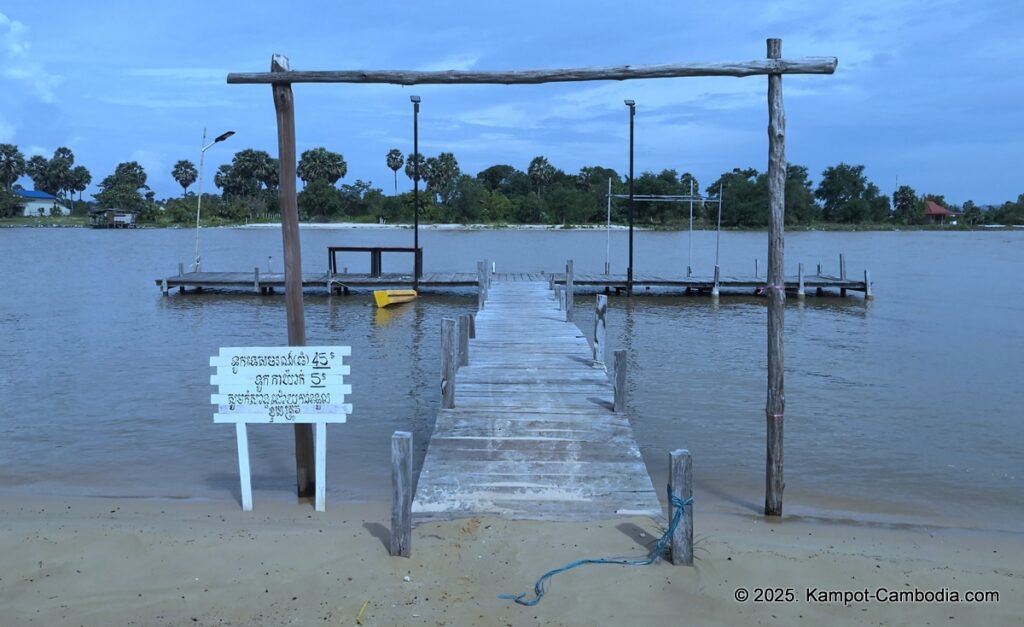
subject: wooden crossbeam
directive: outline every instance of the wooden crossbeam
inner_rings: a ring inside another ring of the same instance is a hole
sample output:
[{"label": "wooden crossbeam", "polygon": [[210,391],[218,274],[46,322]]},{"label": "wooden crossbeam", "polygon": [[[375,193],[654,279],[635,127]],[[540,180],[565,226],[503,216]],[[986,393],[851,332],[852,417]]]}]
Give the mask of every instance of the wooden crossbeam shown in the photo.
[{"label": "wooden crossbeam", "polygon": [[439,71],[377,70],[306,71],[229,73],[226,80],[230,84],[319,83],[349,83],[410,85],[433,84],[534,84],[557,82],[579,82],[584,81],[717,76],[738,77],[775,74],[833,74],[837,66],[836,57],[808,57],[799,59],[770,59],[715,63],[683,63],[648,65],[627,65],[602,67],[524,70],[474,71],[449,70]]}]

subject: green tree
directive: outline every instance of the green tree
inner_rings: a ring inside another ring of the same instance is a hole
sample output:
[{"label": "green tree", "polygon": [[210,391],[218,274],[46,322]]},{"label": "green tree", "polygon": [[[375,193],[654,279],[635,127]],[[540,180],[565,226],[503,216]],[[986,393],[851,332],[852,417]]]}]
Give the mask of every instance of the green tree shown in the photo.
[{"label": "green tree", "polygon": [[323,147],[303,151],[298,164],[297,171],[298,177],[307,185],[313,181],[324,181],[332,186],[347,174],[347,164],[342,155],[328,150]]},{"label": "green tree", "polygon": [[893,219],[897,222],[903,224],[918,224],[923,221],[924,213],[924,206],[919,200],[914,189],[907,185],[903,185],[898,188],[893,196],[893,208],[894,206]]},{"label": "green tree", "polygon": [[115,169],[114,173],[104,178],[99,185],[101,191],[93,196],[101,207],[108,208],[114,208],[141,213],[147,208],[143,195],[139,191],[149,189],[146,184],[147,176],[143,167],[136,161],[120,163]]},{"label": "green tree", "polygon": [[409,156],[406,161],[404,170],[406,175],[411,181],[415,181],[417,179],[422,181],[425,177],[425,161],[422,154],[416,153]]},{"label": "green tree", "polygon": [[397,196],[397,171],[402,168],[404,163],[404,157],[402,152],[398,148],[393,148],[387,153],[386,158],[387,167],[393,170],[394,186],[394,192]]},{"label": "green tree", "polygon": [[[709,198],[718,200],[720,188],[723,196],[721,207],[722,225],[728,227],[736,226],[745,227],[760,227],[768,224],[768,193],[766,176],[753,168],[734,168],[731,172],[725,173],[705,190]],[[716,223],[718,207],[717,203],[707,203],[708,221],[711,225]]]},{"label": "green tree", "polygon": [[174,166],[171,173],[174,179],[183,189],[183,197],[187,195],[187,188],[193,184],[197,180],[198,174],[194,164],[188,160],[178,160]]},{"label": "green tree", "polygon": [[551,182],[555,175],[555,169],[544,156],[537,156],[531,160],[528,166],[527,173],[533,185],[533,189],[539,197],[543,195],[543,191],[547,184]]},{"label": "green tree", "polygon": [[337,189],[326,179],[312,178],[298,195],[297,200],[299,211],[303,219],[320,218],[330,218],[342,214],[343,206],[341,192]]},{"label": "green tree", "polygon": [[963,211],[961,218],[964,223],[968,225],[976,225],[983,224],[985,219],[984,213],[981,210],[972,200],[967,200],[963,205],[962,209]]},{"label": "green tree", "polygon": [[16,145],[10,144],[0,144],[0,185],[6,191],[10,192],[14,183],[26,172],[26,161],[23,155]]},{"label": "green tree", "polygon": [[815,197],[822,202],[824,219],[831,222],[858,223],[869,221],[881,221],[887,218],[889,213],[889,199],[879,193],[878,187],[869,182],[865,175],[863,165],[852,166],[841,162],[836,166],[827,168],[822,174],[822,179],[815,193]]},{"label": "green tree", "polygon": [[449,152],[442,152],[436,157],[427,158],[421,173],[426,182],[427,190],[434,194],[442,207],[447,208],[455,191],[455,184],[461,172],[453,153]]}]

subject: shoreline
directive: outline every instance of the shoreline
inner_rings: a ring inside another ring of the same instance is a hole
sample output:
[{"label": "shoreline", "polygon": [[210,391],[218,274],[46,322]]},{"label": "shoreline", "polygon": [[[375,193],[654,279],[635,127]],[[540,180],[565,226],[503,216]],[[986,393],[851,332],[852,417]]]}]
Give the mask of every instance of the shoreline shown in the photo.
[{"label": "shoreline", "polygon": [[[662,531],[658,523],[643,517],[587,522],[533,522],[480,517],[417,524],[413,532],[412,557],[397,558],[387,555],[388,503],[332,504],[320,515],[308,504],[258,499],[253,512],[242,512],[234,499],[188,502],[112,499],[13,498],[0,496],[0,548],[6,559],[0,582],[0,620],[3,624],[92,625],[119,624],[270,624],[323,622],[352,625],[364,603],[363,625],[508,625],[675,624],[681,615],[701,625],[734,625],[759,620],[772,624],[944,623],[952,618],[972,624],[1008,624],[1024,613],[1024,536],[914,527],[893,528],[806,520],[791,516],[775,522],[741,509],[719,513],[695,509],[695,566],[689,567],[660,563],[645,567],[591,565],[561,574],[549,582],[547,595],[536,607],[523,607],[496,596],[530,591],[540,574],[577,559],[612,555],[642,557]],[[995,590],[1000,601],[979,604],[807,601],[808,590],[878,590],[958,591]],[[736,601],[736,589],[792,588],[796,602],[773,604]]]}]

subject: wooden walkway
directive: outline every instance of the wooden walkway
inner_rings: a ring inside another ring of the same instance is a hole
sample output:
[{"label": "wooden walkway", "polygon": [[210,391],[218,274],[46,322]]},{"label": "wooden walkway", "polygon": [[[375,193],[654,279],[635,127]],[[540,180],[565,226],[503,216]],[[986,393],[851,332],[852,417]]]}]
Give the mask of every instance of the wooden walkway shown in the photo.
[{"label": "wooden walkway", "polygon": [[[165,293],[177,288],[181,291],[189,289],[253,290],[260,293],[284,290],[284,273],[229,272],[189,272],[154,280]],[[408,288],[412,283],[412,274],[340,274],[332,275],[329,282],[327,273],[303,273],[303,288],[345,293],[352,289]],[[685,276],[638,274],[634,276],[634,292],[650,287],[710,294],[715,285],[714,276]],[[814,290],[832,290],[866,292],[866,279],[856,280],[823,274],[803,276],[804,290],[812,294]],[[419,281],[419,288],[427,290],[477,286],[477,273],[438,272],[423,274]],[[626,274],[574,273],[574,285],[593,289],[624,290],[627,284]],[[763,277],[731,275],[719,277],[719,288],[723,291],[751,292],[765,286],[767,280]],[[494,281],[507,282],[525,281],[547,283],[552,275],[544,273],[495,273]],[[786,291],[795,292],[799,289],[799,276],[787,276],[785,281]],[[554,274],[556,283],[562,284],[566,281],[563,273]]]},{"label": "wooden walkway", "polygon": [[460,368],[455,379],[455,408],[440,410],[419,479],[413,511],[417,518],[493,515],[509,518],[576,520],[638,515],[661,516],[661,507],[625,414],[612,412],[613,390],[604,367],[593,362],[589,342],[574,323],[567,322],[546,280],[518,280],[519,276],[494,275],[484,309],[476,314],[476,338],[469,341],[469,364]]}]

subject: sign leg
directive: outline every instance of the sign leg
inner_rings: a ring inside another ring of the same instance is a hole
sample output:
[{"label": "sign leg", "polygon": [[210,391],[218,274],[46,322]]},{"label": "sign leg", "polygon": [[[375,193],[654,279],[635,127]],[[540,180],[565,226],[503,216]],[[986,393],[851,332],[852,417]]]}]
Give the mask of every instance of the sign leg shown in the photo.
[{"label": "sign leg", "polygon": [[244,511],[252,511],[252,496],[248,444],[246,423],[239,421],[236,425],[236,432],[241,490],[242,507]]},{"label": "sign leg", "polygon": [[315,489],[316,493],[315,500],[315,507],[316,511],[325,512],[325,497],[326,489],[325,485],[326,465],[326,422],[316,422],[315,446]]}]

